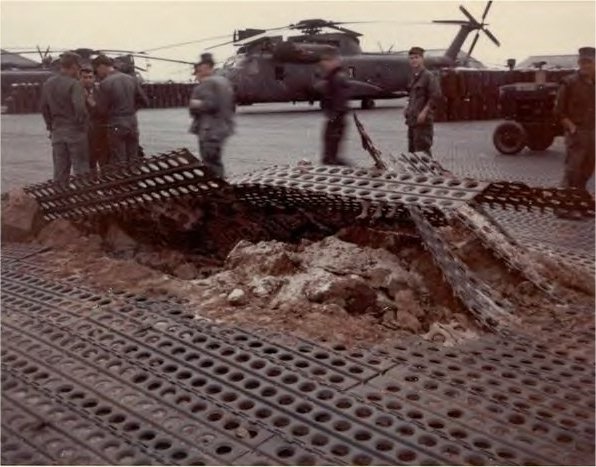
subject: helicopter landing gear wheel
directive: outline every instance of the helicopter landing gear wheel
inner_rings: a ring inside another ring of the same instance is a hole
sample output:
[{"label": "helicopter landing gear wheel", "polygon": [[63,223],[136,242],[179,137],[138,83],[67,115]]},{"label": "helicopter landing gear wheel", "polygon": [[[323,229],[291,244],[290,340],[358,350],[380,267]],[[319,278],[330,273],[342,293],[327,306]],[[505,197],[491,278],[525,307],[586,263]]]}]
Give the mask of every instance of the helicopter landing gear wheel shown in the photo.
[{"label": "helicopter landing gear wheel", "polygon": [[366,98],[361,100],[361,108],[365,110],[367,110],[375,108],[376,105],[374,100],[370,98]]},{"label": "helicopter landing gear wheel", "polygon": [[508,121],[500,124],[495,130],[493,134],[493,144],[500,153],[507,155],[514,155],[519,153],[527,144],[527,133],[523,126],[516,122],[512,121]]}]

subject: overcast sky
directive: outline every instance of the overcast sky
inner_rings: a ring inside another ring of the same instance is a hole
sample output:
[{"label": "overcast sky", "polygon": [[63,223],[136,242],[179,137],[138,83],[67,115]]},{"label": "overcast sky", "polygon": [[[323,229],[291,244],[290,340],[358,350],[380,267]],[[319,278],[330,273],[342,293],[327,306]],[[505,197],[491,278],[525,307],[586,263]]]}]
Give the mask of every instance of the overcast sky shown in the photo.
[{"label": "overcast sky", "polygon": [[[458,7],[463,4],[477,19],[481,18],[486,3],[479,1],[344,1],[280,1],[264,2],[242,1],[203,1],[161,2],[129,1],[109,2],[75,1],[63,2],[49,1],[35,2],[2,0],[0,7],[1,47],[42,47],[71,48],[82,47],[112,49],[143,50],[173,43],[229,34],[230,40],[233,30],[247,27],[266,28],[287,25],[308,18],[319,18],[338,21],[383,21],[375,23],[347,26],[362,32],[361,44],[364,51],[379,51],[379,42],[384,49],[404,50],[415,44],[427,48],[446,48],[457,32],[458,26],[428,24],[433,19],[465,19]],[[530,55],[547,54],[574,54],[580,46],[593,45],[595,41],[595,1],[520,1],[498,0],[493,3],[486,20],[492,33],[501,40],[501,48],[497,47],[484,36],[479,40],[473,55],[487,65],[503,65],[507,58],[513,57],[520,61]],[[147,79],[189,80],[190,67],[166,64],[153,61]],[[164,57],[195,61],[205,47],[226,40],[218,40],[154,52]],[[213,50],[217,59],[222,61],[235,52],[232,45]],[[471,35],[464,46],[465,51],[472,39]],[[137,65],[144,66],[146,60],[139,60]]]}]

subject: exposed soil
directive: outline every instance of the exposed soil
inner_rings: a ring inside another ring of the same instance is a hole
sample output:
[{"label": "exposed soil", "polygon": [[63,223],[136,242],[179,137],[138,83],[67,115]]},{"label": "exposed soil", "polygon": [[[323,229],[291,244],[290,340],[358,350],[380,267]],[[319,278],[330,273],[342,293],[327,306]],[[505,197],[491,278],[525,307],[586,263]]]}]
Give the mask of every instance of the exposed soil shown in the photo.
[{"label": "exposed soil", "polygon": [[[35,226],[16,240],[37,242],[54,248],[39,259],[55,278],[76,276],[84,282],[101,290],[123,290],[160,298],[168,294],[188,300],[188,305],[198,316],[232,324],[290,332],[312,338],[347,344],[392,342],[413,333],[449,346],[484,332],[453,293],[413,227],[354,225],[340,229],[341,219],[328,219],[325,225],[305,213],[248,212],[243,206],[219,207],[186,207],[186,217],[178,217],[181,211],[162,209],[135,218],[119,219],[97,225],[59,220],[39,226],[38,216],[28,213],[26,217],[37,219]],[[510,271],[466,231],[447,227],[442,232],[452,240],[458,254],[479,276],[513,303],[516,316],[549,316],[553,299],[537,289],[519,273]],[[593,291],[565,289],[568,278],[561,281],[564,297],[578,303],[593,303]],[[176,242],[169,241],[164,216],[175,225],[184,225],[174,232]],[[13,207],[6,199],[3,203],[3,219],[14,217]],[[551,269],[549,279],[554,280],[570,272]]]}]

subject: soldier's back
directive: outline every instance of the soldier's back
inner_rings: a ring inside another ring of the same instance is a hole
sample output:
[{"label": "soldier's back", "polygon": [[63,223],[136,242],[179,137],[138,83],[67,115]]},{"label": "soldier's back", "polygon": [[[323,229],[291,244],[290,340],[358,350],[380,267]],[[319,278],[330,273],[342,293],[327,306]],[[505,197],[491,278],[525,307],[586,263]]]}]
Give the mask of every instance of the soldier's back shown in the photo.
[{"label": "soldier's back", "polygon": [[58,74],[51,77],[44,83],[42,91],[44,100],[47,104],[54,119],[58,123],[67,122],[74,118],[74,111],[72,99],[72,94],[73,88],[78,83],[75,79],[62,74]]},{"label": "soldier's back", "polygon": [[104,99],[107,106],[107,111],[108,117],[129,116],[134,115],[136,111],[135,102],[135,90],[137,85],[134,77],[121,72],[116,72],[107,76],[100,84],[101,97]]}]

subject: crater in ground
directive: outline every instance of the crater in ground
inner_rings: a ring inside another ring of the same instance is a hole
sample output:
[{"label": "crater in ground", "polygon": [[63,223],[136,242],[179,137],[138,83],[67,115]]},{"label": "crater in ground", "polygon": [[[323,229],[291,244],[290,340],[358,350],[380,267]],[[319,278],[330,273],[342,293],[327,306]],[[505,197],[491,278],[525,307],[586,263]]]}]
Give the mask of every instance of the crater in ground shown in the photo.
[{"label": "crater in ground", "polygon": [[[105,292],[120,290],[151,296],[181,298],[197,316],[225,323],[294,333],[310,338],[346,344],[392,342],[412,333],[448,346],[485,333],[454,294],[411,224],[371,224],[352,220],[348,223],[340,214],[318,216],[304,211],[263,210],[234,205],[192,203],[158,206],[146,210],[77,223],[64,220],[42,222],[36,203],[21,192],[16,190],[2,200],[3,240],[38,243],[53,249],[30,260],[45,268],[53,278],[75,277]],[[512,301],[521,317],[547,315],[551,299],[486,250],[471,232],[456,226],[440,227],[459,257],[469,264],[481,279]],[[563,283],[562,293],[576,301],[590,301],[594,291],[573,276],[573,272],[551,269],[549,279]]]}]

